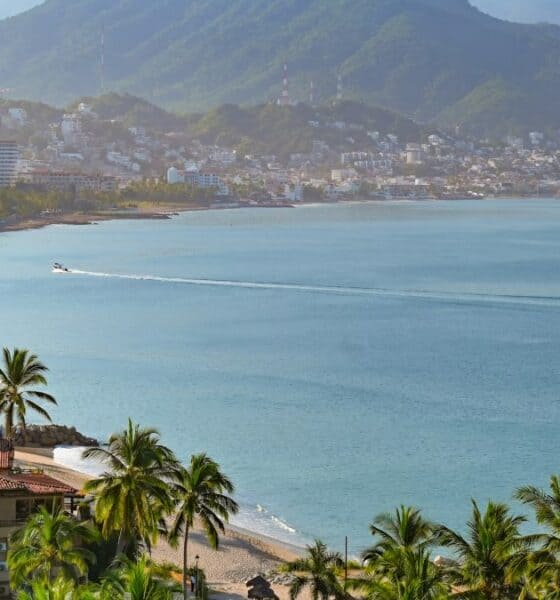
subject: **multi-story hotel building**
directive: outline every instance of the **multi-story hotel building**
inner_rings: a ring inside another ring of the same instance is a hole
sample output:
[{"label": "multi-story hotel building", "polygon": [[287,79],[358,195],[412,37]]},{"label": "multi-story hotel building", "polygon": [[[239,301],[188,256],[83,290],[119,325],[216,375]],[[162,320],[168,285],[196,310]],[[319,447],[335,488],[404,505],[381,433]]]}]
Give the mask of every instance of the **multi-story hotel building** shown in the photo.
[{"label": "multi-story hotel building", "polygon": [[10,141],[4,141],[0,140],[0,187],[6,187],[15,184],[17,162],[19,156],[16,142]]}]

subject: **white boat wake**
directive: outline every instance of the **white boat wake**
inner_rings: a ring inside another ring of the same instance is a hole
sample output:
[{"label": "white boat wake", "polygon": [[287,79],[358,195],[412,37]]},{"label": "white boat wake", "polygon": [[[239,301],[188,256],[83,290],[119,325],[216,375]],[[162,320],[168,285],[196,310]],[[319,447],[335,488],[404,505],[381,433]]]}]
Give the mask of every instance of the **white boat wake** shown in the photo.
[{"label": "white boat wake", "polygon": [[549,306],[560,307],[560,297],[554,296],[539,296],[466,292],[456,292],[435,290],[407,289],[400,290],[380,288],[370,288],[339,286],[327,286],[283,283],[239,281],[157,276],[153,275],[127,274],[98,272],[73,269],[69,269],[68,274],[104,278],[140,281],[147,281],[198,286],[225,287],[261,290],[274,290],[344,295],[397,298],[413,298],[460,303],[486,303]]}]

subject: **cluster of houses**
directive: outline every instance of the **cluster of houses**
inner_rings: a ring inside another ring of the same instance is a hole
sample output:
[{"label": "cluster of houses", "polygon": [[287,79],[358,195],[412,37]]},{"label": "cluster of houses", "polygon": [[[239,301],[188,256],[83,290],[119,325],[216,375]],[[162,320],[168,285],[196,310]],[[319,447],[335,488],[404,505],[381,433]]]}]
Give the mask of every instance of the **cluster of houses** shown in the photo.
[{"label": "cluster of houses", "polygon": [[[52,190],[74,189],[80,191],[109,192],[135,181],[164,178],[168,183],[214,190],[218,199],[241,200],[251,204],[296,202],[372,196],[379,199],[404,198],[414,199],[479,197],[497,195],[557,195],[560,190],[560,133],[532,132],[524,137],[512,136],[498,142],[468,138],[456,133],[433,132],[416,141],[402,140],[397,134],[371,131],[355,123],[339,121],[322,124],[311,120],[308,127],[317,133],[307,152],[286,155],[268,154],[243,154],[235,148],[204,144],[179,132],[155,133],[142,126],[126,127],[120,120],[101,120],[91,106],[83,102],[47,126],[39,127],[23,107],[0,108],[0,137],[10,141],[0,143],[0,186],[13,184],[15,180]],[[334,129],[345,143],[333,146],[319,136],[326,128]]]}]

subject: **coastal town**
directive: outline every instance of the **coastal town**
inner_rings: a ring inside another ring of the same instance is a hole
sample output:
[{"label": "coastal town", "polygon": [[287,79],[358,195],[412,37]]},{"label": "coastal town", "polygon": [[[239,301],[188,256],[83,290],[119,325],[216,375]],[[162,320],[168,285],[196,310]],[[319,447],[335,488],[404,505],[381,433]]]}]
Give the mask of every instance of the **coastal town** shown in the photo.
[{"label": "coastal town", "polygon": [[[175,200],[181,202],[181,188],[200,196],[205,207],[283,206],[306,202],[329,202],[347,200],[374,200],[479,199],[491,197],[554,197],[560,193],[560,133],[529,132],[526,136],[510,136],[500,140],[476,139],[462,134],[460,125],[453,133],[427,128],[422,133],[401,135],[385,127],[385,131],[370,129],[362,120],[332,120],[318,110],[314,119],[307,119],[306,127],[315,134],[304,152],[274,152],[274,141],[262,152],[247,152],[239,145],[208,143],[182,130],[168,129],[175,122],[143,124],[141,117],[130,126],[124,117],[105,118],[98,114],[93,103],[78,102],[71,112],[62,112],[51,119],[30,114],[30,110],[14,101],[5,101],[0,107],[0,187],[10,186],[22,191],[71,193],[69,209],[79,208],[90,197],[114,194],[132,185],[150,184],[155,200],[159,196],[154,186],[175,186]],[[299,107],[285,104],[281,96],[270,111],[296,111]],[[346,113],[359,112],[352,104],[339,100]]]}]

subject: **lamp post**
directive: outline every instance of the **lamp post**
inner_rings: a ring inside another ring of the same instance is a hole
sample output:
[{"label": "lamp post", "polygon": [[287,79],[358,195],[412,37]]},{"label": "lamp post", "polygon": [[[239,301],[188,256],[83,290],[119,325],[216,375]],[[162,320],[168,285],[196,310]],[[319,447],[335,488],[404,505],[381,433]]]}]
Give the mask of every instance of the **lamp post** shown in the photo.
[{"label": "lamp post", "polygon": [[199,557],[198,553],[195,557],[195,562],[196,560],[195,567],[195,598],[199,598]]},{"label": "lamp post", "polygon": [[348,577],[348,538],[349,537],[345,536],[345,546],[344,567],[344,589],[346,590],[347,583]]}]

